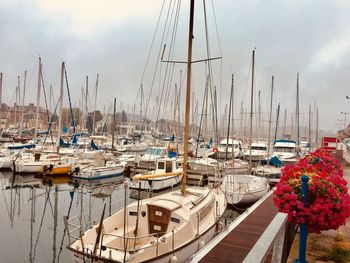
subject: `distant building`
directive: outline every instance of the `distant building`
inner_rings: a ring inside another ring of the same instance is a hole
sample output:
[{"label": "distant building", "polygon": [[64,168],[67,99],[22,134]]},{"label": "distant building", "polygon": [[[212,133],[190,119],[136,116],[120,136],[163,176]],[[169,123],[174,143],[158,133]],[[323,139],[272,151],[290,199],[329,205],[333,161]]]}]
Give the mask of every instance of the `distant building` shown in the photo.
[{"label": "distant building", "polygon": [[[1,109],[0,114],[0,123],[2,128],[7,127],[11,128],[15,128],[19,127],[22,120],[22,109],[23,111],[23,127],[28,129],[35,128],[36,114],[37,108],[33,103],[29,103],[29,105],[22,106],[15,103],[13,107],[8,106],[6,103],[2,103],[0,109]],[[39,116],[38,129],[47,129],[48,123],[48,113],[51,117],[52,113],[39,106]]]}]

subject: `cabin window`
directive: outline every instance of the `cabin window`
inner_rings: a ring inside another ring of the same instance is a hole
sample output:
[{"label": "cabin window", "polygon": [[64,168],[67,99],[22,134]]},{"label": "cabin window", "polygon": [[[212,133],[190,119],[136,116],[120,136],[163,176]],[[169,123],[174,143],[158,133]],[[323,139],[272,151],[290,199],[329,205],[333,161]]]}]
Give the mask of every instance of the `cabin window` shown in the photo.
[{"label": "cabin window", "polygon": [[165,167],[165,163],[163,162],[158,162],[158,169],[164,169]]},{"label": "cabin window", "polygon": [[141,213],[142,217],[145,217],[146,215],[146,211],[142,211]]},{"label": "cabin window", "polygon": [[135,211],[129,211],[129,215],[132,216],[137,216],[137,212]]},{"label": "cabin window", "polygon": [[171,217],[170,220],[175,223],[180,223],[180,219],[173,217]]},{"label": "cabin window", "polygon": [[161,211],[157,211],[156,210],[155,215],[161,217],[162,216],[162,212]]}]

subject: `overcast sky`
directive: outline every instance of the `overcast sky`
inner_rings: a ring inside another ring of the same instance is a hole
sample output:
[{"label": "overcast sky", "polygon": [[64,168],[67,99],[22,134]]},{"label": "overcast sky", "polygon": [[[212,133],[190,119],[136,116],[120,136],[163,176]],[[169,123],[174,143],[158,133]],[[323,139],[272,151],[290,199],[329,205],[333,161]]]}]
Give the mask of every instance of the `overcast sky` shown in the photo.
[{"label": "overcast sky", "polygon": [[[231,75],[234,71],[236,80],[236,112],[240,111],[238,106],[241,100],[248,106],[251,57],[252,50],[256,47],[256,90],[261,90],[261,100],[264,113],[267,117],[271,75],[275,76],[275,90],[274,107],[281,102],[282,116],[285,108],[290,112],[295,112],[296,74],[300,73],[300,106],[302,124],[306,124],[309,104],[314,105],[315,100],[319,108],[321,129],[335,131],[339,126],[337,120],[345,118],[340,112],[350,112],[350,100],[346,100],[345,96],[350,94],[349,80],[350,62],[350,1],[344,0],[283,0],[268,0],[264,1],[252,0],[213,0],[207,2],[208,23],[212,57],[222,56],[222,61],[213,61],[215,77],[214,85],[218,87],[220,106],[222,111],[226,103],[230,87]],[[90,75],[90,90],[92,94],[97,72],[101,75],[97,102],[99,109],[111,102],[114,96],[125,107],[133,105],[139,88],[152,39],[163,0],[98,0],[12,0],[0,2],[0,72],[4,73],[3,92],[3,101],[12,104],[18,75],[23,76],[24,69],[28,71],[28,88],[26,92],[26,102],[34,102],[37,84],[38,56],[42,58],[46,86],[53,84],[54,92],[58,97],[60,81],[60,63],[65,61],[74,106],[78,105],[81,95],[81,87],[85,85],[85,76]],[[205,39],[200,32],[204,26],[202,9],[198,7],[200,16],[196,12],[194,38],[195,46],[200,52],[194,51],[194,59],[203,59],[205,54]],[[187,39],[187,17],[189,1],[182,1],[181,11],[178,33],[180,39]],[[186,58],[187,51],[185,42],[179,45],[173,58],[180,61]],[[204,88],[203,80],[197,82],[193,80],[193,87],[197,99],[201,101]],[[144,81],[151,80],[155,66],[150,62],[145,74]],[[159,87],[154,87],[151,96],[151,102],[161,94]],[[151,86],[144,83],[145,95],[149,94]],[[178,78],[180,65],[174,72],[174,79]],[[214,6],[217,25],[214,23],[212,6]],[[202,1],[197,1],[197,6],[202,6]],[[166,70],[164,65],[156,70]],[[166,0],[165,7],[172,1]],[[157,50],[151,55],[156,58]],[[350,120],[350,113],[346,118]]]}]

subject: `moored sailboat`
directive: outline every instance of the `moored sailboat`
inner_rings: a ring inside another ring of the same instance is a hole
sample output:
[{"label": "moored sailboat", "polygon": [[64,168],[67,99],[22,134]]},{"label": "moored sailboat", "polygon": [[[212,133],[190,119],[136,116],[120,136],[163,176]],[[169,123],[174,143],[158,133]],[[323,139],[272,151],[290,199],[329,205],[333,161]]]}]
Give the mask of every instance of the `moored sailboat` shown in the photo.
[{"label": "moored sailboat", "polygon": [[[100,223],[94,226],[77,239],[70,243],[67,248],[72,252],[75,262],[83,262],[87,257],[95,262],[171,262],[184,262],[215,235],[219,220],[222,216],[226,207],[225,195],[220,188],[187,188],[186,183],[188,156],[188,140],[184,139],[183,184],[182,191],[178,190],[128,205],[123,209],[104,220],[102,215]],[[190,88],[191,76],[194,0],[191,0],[187,70],[187,81],[184,138],[188,138],[189,132],[190,106]]]}]

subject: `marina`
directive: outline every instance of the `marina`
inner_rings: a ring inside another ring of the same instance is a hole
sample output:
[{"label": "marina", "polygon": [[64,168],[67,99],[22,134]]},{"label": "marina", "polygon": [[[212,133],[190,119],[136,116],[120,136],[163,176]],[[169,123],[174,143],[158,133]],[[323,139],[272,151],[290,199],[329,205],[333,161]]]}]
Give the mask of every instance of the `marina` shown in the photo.
[{"label": "marina", "polygon": [[[322,44],[330,33],[336,40],[336,33],[323,31],[315,25],[324,21],[317,16],[305,16],[303,20],[314,19],[319,22],[299,24],[295,19],[303,10],[324,16],[325,9],[305,3],[258,3],[254,0],[251,7],[246,3],[190,0],[182,1],[152,0],[148,4],[122,1],[95,3],[44,2],[31,0],[24,5],[31,11],[23,13],[20,3],[0,4],[0,12],[6,15],[0,32],[14,26],[11,16],[18,17],[23,31],[36,43],[35,48],[30,40],[21,47],[9,36],[0,50],[0,85],[0,231],[1,235],[0,262],[63,262],[86,263],[157,262],[161,263],[236,262],[304,263],[309,262],[350,262],[350,237],[348,229],[350,214],[349,176],[350,154],[350,126],[347,120],[347,112],[339,108],[349,97],[345,93],[347,80],[339,72],[340,59],[345,41],[341,39],[311,53],[313,41],[293,45],[289,36],[305,30]],[[329,2],[330,23],[335,28],[349,19],[341,15],[350,5]],[[331,97],[325,83],[334,83]],[[345,117],[335,125],[338,112]],[[43,27],[36,26],[40,17]],[[317,246],[323,251],[314,253]],[[19,8],[21,16],[14,12]]]}]

